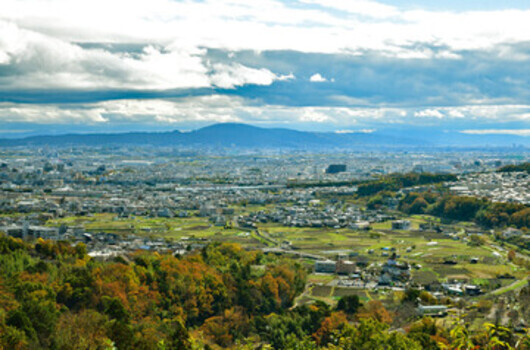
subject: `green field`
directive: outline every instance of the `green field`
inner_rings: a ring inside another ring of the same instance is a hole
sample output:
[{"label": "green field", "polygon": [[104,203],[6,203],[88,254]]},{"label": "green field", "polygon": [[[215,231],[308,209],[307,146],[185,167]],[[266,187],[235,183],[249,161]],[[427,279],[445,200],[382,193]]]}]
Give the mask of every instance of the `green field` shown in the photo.
[{"label": "green field", "polygon": [[[372,231],[360,231],[344,228],[339,229],[325,228],[290,227],[270,223],[260,224],[257,229],[265,235],[260,237],[254,230],[216,226],[206,218],[193,216],[185,218],[156,218],[142,217],[120,218],[114,214],[97,214],[92,216],[70,217],[47,221],[47,225],[58,226],[65,224],[71,226],[80,226],[91,232],[110,232],[124,235],[131,234],[177,240],[184,238],[206,238],[213,241],[238,243],[252,248],[274,246],[274,241],[278,242],[289,241],[296,250],[333,258],[339,252],[350,253],[354,252],[365,257],[372,262],[383,262],[389,257],[383,256],[384,248],[395,249],[396,253],[401,255],[401,259],[410,263],[422,265],[423,276],[415,273],[415,278],[422,280],[435,278],[444,279],[492,279],[501,274],[510,274],[518,278],[525,277],[527,271],[508,264],[504,256],[495,256],[493,250],[487,245],[475,247],[459,240],[453,240],[436,233],[427,233],[415,230],[409,231],[393,231],[388,229],[390,222],[375,224]],[[413,228],[433,218],[421,216],[412,216]],[[443,261],[448,258],[458,261],[456,266],[443,265]],[[479,258],[479,264],[470,264],[470,258]],[[462,230],[458,226],[454,230]]]},{"label": "green field", "polygon": [[234,229],[227,229],[223,227],[215,226],[206,218],[199,217],[181,218],[150,218],[146,217],[120,218],[113,214],[97,214],[92,216],[74,217],[70,217],[53,220],[48,221],[47,225],[52,226],[59,226],[63,224],[71,226],[80,226],[90,232],[105,232],[123,235],[133,234],[143,236],[160,237],[171,240],[179,240],[183,238],[206,238],[218,241],[228,241],[237,243],[253,245],[264,245],[258,237],[248,230],[236,228]]}]

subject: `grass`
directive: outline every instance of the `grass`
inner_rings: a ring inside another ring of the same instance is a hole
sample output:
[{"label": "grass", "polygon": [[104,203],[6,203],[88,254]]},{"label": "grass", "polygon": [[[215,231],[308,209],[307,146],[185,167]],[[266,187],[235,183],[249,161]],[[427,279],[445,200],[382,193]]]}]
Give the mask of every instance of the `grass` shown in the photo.
[{"label": "grass", "polygon": [[336,276],[329,274],[309,274],[307,278],[307,282],[309,283],[318,284],[326,284],[332,281],[336,278]]},{"label": "grass", "polygon": [[171,240],[177,240],[184,237],[197,238],[207,238],[217,241],[227,241],[239,243],[244,245],[259,246],[265,245],[260,238],[253,234],[246,236],[240,234],[248,230],[236,228],[233,229],[215,226],[206,218],[200,217],[178,218],[156,218],[142,217],[120,218],[114,214],[96,214],[92,216],[75,216],[48,221],[47,226],[59,226],[63,224],[70,226],[81,226],[86,230],[90,232],[105,232],[125,235],[130,234],[135,234],[141,236],[156,236]]},{"label": "grass", "polygon": [[[294,247],[305,252],[334,257],[333,251],[340,250],[355,252],[367,256],[371,262],[382,262],[386,260],[381,254],[384,247],[394,248],[404,261],[423,265],[422,273],[414,272],[415,279],[422,280],[437,277],[442,279],[458,277],[472,279],[493,279],[498,275],[508,273],[522,279],[528,270],[508,265],[504,257],[496,257],[488,246],[473,247],[461,241],[449,239],[440,234],[423,232],[414,230],[408,231],[389,230],[390,222],[373,224],[373,231],[358,231],[347,228],[336,229],[326,228],[288,227],[273,223],[259,224],[257,228],[268,233],[270,237],[280,242],[284,240],[292,242]],[[194,216],[185,218],[158,218],[140,217],[120,218],[115,214],[104,213],[91,216],[75,216],[51,220],[46,225],[59,226],[63,224],[70,226],[81,226],[92,232],[111,232],[124,235],[132,233],[141,236],[162,237],[171,240],[178,240],[184,237],[195,238],[204,238],[222,242],[235,242],[251,248],[270,246],[275,245],[256,235],[252,230],[235,228],[234,229],[214,226],[207,218]],[[414,215],[409,218],[415,226],[428,221],[438,219],[423,215]],[[315,283],[327,283],[329,278],[311,274],[309,280]],[[249,206],[235,210],[250,211],[267,210],[267,206]],[[448,257],[456,259],[458,263],[455,267],[440,264]],[[479,264],[469,264],[472,257],[479,257]],[[374,249],[374,254],[367,255],[369,249]],[[409,252],[405,251],[410,247],[415,247]],[[242,236],[241,232],[251,232]],[[437,242],[436,246],[431,244]]]},{"label": "grass", "polygon": [[311,291],[311,295],[317,297],[330,297],[332,290],[333,292],[333,287],[327,286],[313,286],[312,290]]},{"label": "grass", "polygon": [[506,287],[499,289],[492,293],[494,295],[499,295],[504,294],[508,292],[516,290],[521,288],[528,284],[528,280],[527,279],[523,279],[513,283]]}]

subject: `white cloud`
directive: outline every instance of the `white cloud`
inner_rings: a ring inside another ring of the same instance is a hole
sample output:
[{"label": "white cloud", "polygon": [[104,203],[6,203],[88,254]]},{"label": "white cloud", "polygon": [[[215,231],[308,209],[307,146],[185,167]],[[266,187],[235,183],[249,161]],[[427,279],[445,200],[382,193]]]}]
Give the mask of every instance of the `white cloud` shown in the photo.
[{"label": "white cloud", "polygon": [[376,131],[376,129],[360,129],[358,130],[339,130],[335,131],[335,133],[340,134],[349,134],[360,133],[367,134],[372,133]]},{"label": "white cloud", "polygon": [[505,122],[516,122],[530,120],[530,105],[495,104],[493,105],[471,105],[444,107],[421,109],[414,111],[413,115],[418,118],[431,119],[464,119],[472,121]]},{"label": "white cloud", "polygon": [[7,103],[0,103],[0,121],[7,122],[18,122],[41,123],[45,124],[52,123],[84,123],[88,124],[108,122],[109,120],[103,116],[104,109],[100,108],[80,109],[75,108],[71,109],[62,109],[55,106],[45,105],[19,105]]},{"label": "white cloud", "polygon": [[418,111],[414,113],[414,116],[417,117],[423,118],[425,117],[436,118],[440,119],[444,117],[444,113],[443,115],[439,110],[435,109],[427,109],[419,111]]},{"label": "white cloud", "polygon": [[250,84],[259,85],[270,85],[276,80],[284,80],[289,79],[289,76],[285,76],[279,77],[267,69],[257,69],[246,67],[240,64],[224,65],[226,64],[215,64],[212,68],[214,73],[209,77],[212,85],[223,88],[232,88],[239,86]]},{"label": "white cloud", "polygon": [[[386,124],[423,124],[432,125],[432,121],[438,121],[445,118],[462,118],[453,114],[458,113],[475,118],[475,122],[493,123],[512,122],[521,122],[530,120],[530,105],[463,106],[459,107],[440,107],[433,109],[410,109],[379,107],[305,107],[270,105],[257,105],[254,101],[235,96],[217,95],[209,95],[176,99],[148,99],[112,100],[94,103],[80,104],[46,104],[0,103],[0,123],[15,122],[66,124],[95,124],[102,123],[113,124],[128,123],[161,124],[207,123],[231,121],[258,124],[278,124],[293,125],[317,123],[326,123],[344,132],[369,132],[375,123]],[[422,114],[423,118],[411,117]]]},{"label": "white cloud", "polygon": [[450,116],[454,118],[461,118],[465,117],[464,113],[460,110],[456,109],[450,109],[448,113],[449,115]]},{"label": "white cloud", "polygon": [[110,123],[129,123],[133,122],[148,123],[154,123],[158,122],[168,124],[187,122],[214,122],[243,121],[233,112],[245,106],[240,98],[217,95],[196,97],[177,101],[156,99],[150,100],[113,100],[79,106],[75,105],[61,105],[49,104],[45,105],[0,103],[0,122],[26,122],[48,124],[87,124]]},{"label": "white cloud", "polygon": [[147,46],[139,54],[114,53],[100,49],[89,49],[26,29],[21,29],[12,23],[0,21],[0,63],[11,68],[14,74],[0,76],[0,84],[14,88],[97,88],[158,89],[195,88],[215,86],[227,88],[248,84],[269,85],[276,80],[287,80],[295,77],[291,75],[279,76],[266,69],[254,69],[235,63],[230,65],[218,64],[209,67],[203,62],[206,50],[189,47],[179,47],[172,44],[165,47]]},{"label": "white cloud", "polygon": [[1,85],[17,88],[103,88],[161,89],[193,87],[204,87],[210,85],[202,59],[203,51],[194,49],[178,49],[163,52],[152,46],[148,46],[136,57],[126,54],[113,53],[100,49],[85,49],[78,45],[28,30],[19,28],[13,24],[0,21],[0,57],[4,57],[3,64],[12,69],[14,75],[4,75],[0,80]]},{"label": "white cloud", "polygon": [[326,82],[327,80],[327,79],[323,77],[320,73],[316,73],[311,76],[309,80],[312,82]]},{"label": "white cloud", "polygon": [[362,15],[377,18],[386,18],[398,15],[399,11],[396,7],[368,0],[350,0],[346,1],[342,0],[302,0],[302,2],[313,4],[317,4],[321,6],[348,12],[349,13]]},{"label": "white cloud", "polygon": [[282,81],[286,81],[296,79],[295,75],[292,72],[286,75],[281,75],[277,77],[277,80]]},{"label": "white cloud", "polygon": [[322,111],[317,108],[310,107],[306,107],[306,108],[301,109],[301,113],[299,119],[299,121],[304,122],[315,122],[319,123],[330,122],[334,121],[334,120],[329,113],[326,113]]},{"label": "white cloud", "polygon": [[499,104],[497,105],[473,105],[449,107],[441,107],[437,109],[445,115],[457,119],[467,118],[473,120],[495,121],[502,122],[521,121],[530,120],[530,105]]},{"label": "white cloud", "polygon": [[[525,50],[530,39],[530,10],[475,11],[410,11],[371,0],[300,0],[295,3],[276,0],[153,0],[148,2],[137,0],[2,0],[0,15],[0,87],[3,91],[17,91],[26,89],[159,90],[218,87],[228,89],[250,84],[266,86],[278,81],[295,80],[294,74],[274,71],[273,67],[292,69],[287,55],[272,62],[262,51],[277,50],[339,54],[341,59],[378,56],[381,60],[360,70],[359,81],[378,82],[378,68],[409,60],[464,60],[472,50],[476,61],[481,56],[516,61],[512,76],[504,79],[508,87],[519,86],[523,93],[508,100],[491,101],[475,82],[462,82],[464,93],[456,91],[458,98],[446,97],[443,89],[433,97],[417,98],[424,107],[390,108],[392,102],[385,101],[392,93],[377,95],[369,85],[363,97],[337,96],[349,94],[338,87],[329,103],[352,107],[307,107],[255,106],[244,100],[192,98],[179,101],[157,100],[132,101],[126,100],[76,105],[34,105],[0,104],[0,121],[66,122],[70,121],[96,123],[131,121],[174,123],[190,120],[199,121],[244,120],[260,122],[326,122],[347,126],[365,121],[404,122],[425,123],[442,120],[499,121],[530,121],[530,109],[526,104],[524,64],[530,57]],[[323,71],[321,67],[303,67],[301,75],[309,69],[320,71],[308,79],[313,82],[333,81],[333,69]],[[209,49],[223,49],[231,52],[226,62],[210,62]],[[241,50],[253,50],[258,58],[247,66],[237,62]],[[496,68],[486,64],[469,67],[483,76]],[[427,83],[413,74],[408,82],[399,82],[404,86]],[[445,83],[436,75],[432,80],[434,88]],[[455,100],[468,105],[446,107]],[[436,73],[450,68],[443,61]],[[453,86],[459,76],[443,86]],[[271,63],[267,68],[255,62]],[[290,102],[297,97],[286,97]]]},{"label": "white cloud", "polygon": [[509,135],[526,136],[530,136],[530,129],[518,129],[514,130],[508,129],[481,129],[477,130],[464,130],[460,132],[465,134],[482,135],[490,135],[494,134],[499,135]]},{"label": "white cloud", "polygon": [[[302,0],[307,6],[293,6],[277,0],[215,0],[191,1],[153,0],[149,2],[129,0],[95,0],[91,1],[71,0],[3,0],[0,18],[26,28],[69,42],[81,42],[140,43],[166,46],[172,43],[178,48],[193,47],[205,47],[235,50],[294,50],[306,52],[343,53],[358,53],[364,50],[376,50],[393,57],[426,58],[442,57],[447,58],[459,58],[457,50],[494,50],[501,43],[513,44],[530,40],[530,10],[469,11],[465,12],[411,11],[369,0]],[[417,43],[445,48],[439,51],[426,49]],[[6,56],[0,55],[0,60],[4,60]],[[495,54],[504,54],[498,50]]]}]

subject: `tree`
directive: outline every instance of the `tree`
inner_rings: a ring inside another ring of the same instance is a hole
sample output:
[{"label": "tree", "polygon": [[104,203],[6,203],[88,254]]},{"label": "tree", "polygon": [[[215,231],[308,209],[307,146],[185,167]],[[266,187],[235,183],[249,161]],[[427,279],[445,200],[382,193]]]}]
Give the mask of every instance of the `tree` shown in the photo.
[{"label": "tree", "polygon": [[512,214],[510,218],[510,223],[519,228],[530,228],[530,208],[526,208]]},{"label": "tree", "polygon": [[242,311],[232,308],[224,311],[223,315],[211,317],[205,321],[201,328],[209,338],[222,347],[228,347],[232,345],[235,339],[240,339],[248,335],[249,329],[249,320]]},{"label": "tree", "polygon": [[435,321],[431,318],[423,318],[423,319],[411,325],[407,333],[407,337],[411,338],[421,344],[422,349],[433,350],[439,350],[438,342],[446,343],[445,339],[441,335],[442,330],[438,327],[436,325]]},{"label": "tree", "polygon": [[472,341],[468,329],[464,326],[459,325],[450,330],[450,334],[452,341],[453,341],[451,345],[447,345],[443,343],[437,344],[443,349],[470,350],[476,348]]},{"label": "tree", "polygon": [[487,349],[497,350],[512,349],[514,348],[511,345],[514,343],[513,335],[512,331],[508,328],[493,324],[489,323],[485,323],[484,326],[487,330],[485,331],[487,340],[486,344],[484,344]]},{"label": "tree", "polygon": [[313,337],[318,345],[324,345],[332,341],[334,333],[339,330],[343,327],[348,323],[346,316],[343,312],[333,312],[330,316],[325,318],[320,327],[313,335]]},{"label": "tree", "polygon": [[403,297],[402,302],[410,302],[415,304],[416,306],[418,303],[418,302],[421,292],[420,290],[412,288],[410,288],[406,290]]},{"label": "tree", "polygon": [[346,296],[342,296],[337,305],[337,310],[339,311],[343,311],[348,314],[355,314],[362,305],[360,302],[359,297],[356,295],[350,295]]},{"label": "tree", "polygon": [[429,204],[427,202],[423,197],[417,197],[411,205],[408,212],[411,214],[423,214],[427,208]]},{"label": "tree", "polygon": [[9,349],[18,350],[27,349],[29,344],[28,343],[25,332],[15,327],[9,326],[5,324],[4,315],[0,314],[0,349]]},{"label": "tree", "polygon": [[469,243],[467,243],[471,246],[478,247],[476,246],[481,246],[485,243],[485,239],[482,236],[474,234],[469,236]]},{"label": "tree", "polygon": [[391,324],[393,320],[392,316],[388,310],[384,307],[380,300],[373,300],[368,302],[365,306],[362,307],[356,315],[358,319],[373,319],[380,323]]},{"label": "tree", "polygon": [[414,340],[409,338],[403,334],[398,332],[388,332],[388,325],[376,321],[372,319],[362,319],[358,326],[346,325],[343,329],[336,332],[334,336],[335,343],[327,348],[330,350],[373,350],[384,350],[388,349],[397,350],[418,350],[422,349],[420,344]]},{"label": "tree", "polygon": [[57,349],[62,350],[70,350],[101,349],[105,347],[109,340],[106,326],[107,318],[103,315],[94,310],[84,310],[76,314],[68,312],[64,313],[59,319],[54,334],[54,339]]}]

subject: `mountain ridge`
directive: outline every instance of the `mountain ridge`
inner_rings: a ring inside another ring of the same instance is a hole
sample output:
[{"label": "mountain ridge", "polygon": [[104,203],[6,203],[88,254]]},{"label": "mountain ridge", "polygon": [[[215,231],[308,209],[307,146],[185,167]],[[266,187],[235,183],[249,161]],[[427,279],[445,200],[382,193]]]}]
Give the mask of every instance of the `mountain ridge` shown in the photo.
[{"label": "mountain ridge", "polygon": [[247,148],[290,148],[294,149],[331,148],[355,149],[365,147],[412,147],[491,146],[509,146],[513,143],[518,143],[529,146],[527,138],[514,136],[506,137],[499,135],[467,135],[456,132],[444,135],[438,134],[426,135],[420,132],[408,132],[404,131],[399,133],[382,130],[370,133],[355,132],[349,133],[302,131],[285,128],[264,128],[242,123],[218,123],[187,132],[182,132],[178,130],[157,132],[91,133],[86,134],[72,133],[57,135],[49,135],[29,136],[21,138],[6,138],[0,139],[0,146],[6,147],[23,146],[61,146],[76,145],[95,146],[117,144],[168,146],[226,147]]}]

